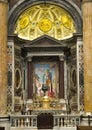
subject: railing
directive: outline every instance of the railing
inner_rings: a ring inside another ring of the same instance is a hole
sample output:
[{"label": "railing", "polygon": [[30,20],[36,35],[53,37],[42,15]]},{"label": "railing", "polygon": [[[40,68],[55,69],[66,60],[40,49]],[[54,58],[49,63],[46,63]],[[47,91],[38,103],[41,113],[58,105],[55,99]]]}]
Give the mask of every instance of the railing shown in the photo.
[{"label": "railing", "polygon": [[20,116],[16,115],[11,115],[10,118],[11,127],[25,127],[23,128],[28,127],[37,127],[37,116],[35,115],[18,115]]},{"label": "railing", "polygon": [[80,125],[80,116],[74,115],[54,115],[54,127],[75,127],[79,125]]},{"label": "railing", "polygon": [[[23,128],[28,127],[37,127],[37,115],[18,115],[20,116],[15,115],[11,115],[10,117],[11,127],[22,127],[20,128],[25,127]],[[53,115],[54,120],[53,125],[53,127],[77,127],[75,126],[80,125],[80,116],[68,115]]]},{"label": "railing", "polygon": [[88,115],[88,116],[81,115],[80,117],[80,121],[82,126],[92,126],[92,115]]},{"label": "railing", "polygon": [[[67,127],[71,127],[82,126],[80,125],[85,126],[92,126],[92,116],[85,116],[75,115],[71,115],[65,114],[67,115],[60,115],[57,114],[53,115],[53,128]],[[24,127],[29,128],[37,128],[37,115],[11,115],[10,118],[10,122],[11,128],[18,128],[22,127],[20,128],[26,128]]]}]

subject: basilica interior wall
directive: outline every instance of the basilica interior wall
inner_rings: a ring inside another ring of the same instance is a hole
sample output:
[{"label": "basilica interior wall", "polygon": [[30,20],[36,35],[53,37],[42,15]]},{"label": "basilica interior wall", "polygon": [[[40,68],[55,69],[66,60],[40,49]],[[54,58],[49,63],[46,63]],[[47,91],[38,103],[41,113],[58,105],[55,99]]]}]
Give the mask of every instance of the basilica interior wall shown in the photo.
[{"label": "basilica interior wall", "polygon": [[[63,115],[76,113],[77,114],[83,114],[84,110],[84,73],[83,50],[82,35],[80,35],[82,32],[82,28],[81,9],[81,1],[79,0],[73,0],[69,1],[65,1],[69,3],[69,6],[65,3],[62,0],[57,2],[57,1],[53,0],[52,2],[51,0],[51,4],[55,2],[55,4],[58,3],[58,6],[60,3],[62,7],[67,8],[67,12],[68,10],[74,20],[76,25],[75,25],[77,32],[76,30],[77,33],[72,35],[73,39],[74,40],[68,41],[70,39],[65,40],[64,44],[62,39],[61,43],[54,39],[53,43],[54,41],[61,44],[62,46],[61,48],[66,46],[66,47],[70,49],[70,54],[66,56],[67,55],[63,55],[63,60],[64,64],[61,67],[64,65],[64,74],[62,77],[64,76],[64,93],[61,93],[62,89],[59,89],[62,96],[59,98],[63,97],[66,109],[64,109],[63,114],[61,108],[59,109],[61,110],[57,112],[52,106],[53,110],[49,111],[55,114],[61,112]],[[33,88],[31,89],[28,88],[28,70],[27,66],[31,59],[31,56],[25,58],[29,58],[25,60],[25,59],[21,54],[21,49],[20,47],[16,45],[16,43],[13,38],[15,38],[10,36],[8,40],[8,75],[7,104],[7,113],[10,114],[20,114],[22,109],[23,105],[27,106],[28,105],[32,107],[33,103],[33,99],[29,99],[33,97],[32,96]],[[25,3],[23,0],[23,4],[20,2],[16,0],[12,1],[10,0],[9,7],[10,5],[9,11],[10,9],[9,20],[9,35],[14,33],[15,25],[16,22],[21,12],[29,6],[26,1]],[[82,125],[91,125],[90,122],[90,116],[88,116],[88,120],[84,120],[81,124]],[[62,100],[60,99],[57,106],[60,107],[61,104],[62,107]],[[44,32],[45,27],[44,29],[38,26],[37,29]],[[58,57],[60,58],[61,54],[62,51],[57,51],[58,53]],[[44,104],[44,101],[42,107],[46,108],[43,106],[46,105],[49,109],[50,105],[48,104]],[[39,52],[44,51],[46,51],[46,47],[42,50],[41,51],[38,47]],[[39,111],[34,112],[34,109],[32,114],[39,114]],[[31,0],[30,5],[35,1]],[[25,27],[21,26],[25,31]],[[47,27],[45,31],[49,31]],[[58,60],[62,61],[62,57]],[[82,118],[83,117],[78,118],[80,121]],[[50,3],[48,0],[44,2],[46,2]],[[35,104],[39,106],[38,102]],[[27,6],[23,6],[24,3]],[[38,38],[37,41],[38,42],[40,38]],[[43,54],[45,54],[45,56],[48,51]],[[27,90],[32,90],[32,92],[31,92]],[[43,2],[42,0],[38,3]],[[56,39],[58,36],[55,35]],[[62,87],[62,80],[61,82],[60,81]],[[78,32],[80,36],[77,35]],[[32,77],[34,75],[31,75],[31,79]],[[59,124],[61,120],[61,116],[60,119]],[[37,47],[39,46],[36,43]],[[32,51],[33,53],[33,50],[29,51],[31,52]],[[48,45],[46,42],[46,43],[48,48]],[[72,4],[70,3],[75,2]],[[30,43],[29,48],[31,45]],[[56,104],[52,105],[55,106]],[[77,128],[72,127],[75,129]],[[66,26],[66,25],[67,24],[63,25]],[[86,123],[83,122],[86,121]],[[32,34],[34,33],[29,33]],[[65,35],[67,34],[66,32]],[[61,39],[60,35],[59,36]],[[55,52],[54,55],[56,54]],[[33,72],[32,68],[31,69]]]}]

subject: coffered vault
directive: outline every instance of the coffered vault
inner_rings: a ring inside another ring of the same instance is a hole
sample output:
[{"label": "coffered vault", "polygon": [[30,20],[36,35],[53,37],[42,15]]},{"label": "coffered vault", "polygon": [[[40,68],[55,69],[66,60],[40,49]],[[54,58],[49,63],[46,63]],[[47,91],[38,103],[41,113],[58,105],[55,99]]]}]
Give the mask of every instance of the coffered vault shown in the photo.
[{"label": "coffered vault", "polygon": [[43,35],[47,35],[55,38],[56,39],[60,40],[70,38],[76,31],[76,29],[75,24],[73,19],[68,12],[64,9],[60,7],[55,5],[49,4],[43,5],[45,4],[39,4],[41,5],[37,5],[30,7],[21,13],[21,15],[19,16],[15,25],[15,29],[14,33],[18,34],[18,36],[24,39],[33,40]]}]

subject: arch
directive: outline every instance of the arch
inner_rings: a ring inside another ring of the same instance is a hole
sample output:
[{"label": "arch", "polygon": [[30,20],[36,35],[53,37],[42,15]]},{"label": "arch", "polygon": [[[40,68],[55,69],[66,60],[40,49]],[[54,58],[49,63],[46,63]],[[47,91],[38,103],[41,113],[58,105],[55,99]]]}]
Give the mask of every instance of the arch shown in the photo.
[{"label": "arch", "polygon": [[71,16],[73,17],[76,27],[76,29],[77,33],[81,33],[82,31],[82,16],[80,8],[72,1],[66,0],[60,0],[62,1],[58,0],[51,0],[53,1],[45,0],[39,0],[39,3],[38,0],[27,1],[25,0],[20,0],[22,1],[18,1],[13,7],[10,11],[9,13],[9,17],[8,21],[9,25],[8,30],[9,35],[12,35],[14,32],[14,28],[16,21],[22,12],[26,9],[34,5],[40,4],[44,3],[44,4],[48,3],[49,4],[53,4],[59,6],[63,8],[67,11],[68,11]]}]

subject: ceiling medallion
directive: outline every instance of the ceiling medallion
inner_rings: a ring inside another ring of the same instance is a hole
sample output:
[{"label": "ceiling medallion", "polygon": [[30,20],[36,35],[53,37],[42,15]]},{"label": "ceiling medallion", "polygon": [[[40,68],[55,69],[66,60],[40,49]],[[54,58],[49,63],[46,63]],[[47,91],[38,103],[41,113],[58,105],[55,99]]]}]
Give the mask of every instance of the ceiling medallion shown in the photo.
[{"label": "ceiling medallion", "polygon": [[67,15],[63,15],[61,19],[61,23],[62,23],[64,27],[71,29],[72,24],[70,23],[72,23],[71,18]]},{"label": "ceiling medallion", "polygon": [[29,17],[27,16],[23,17],[20,19],[20,20],[19,24],[21,29],[25,28],[29,23]]},{"label": "ceiling medallion", "polygon": [[40,30],[44,32],[47,32],[51,30],[52,28],[52,21],[49,19],[44,19],[40,20],[40,22],[38,24]]}]

